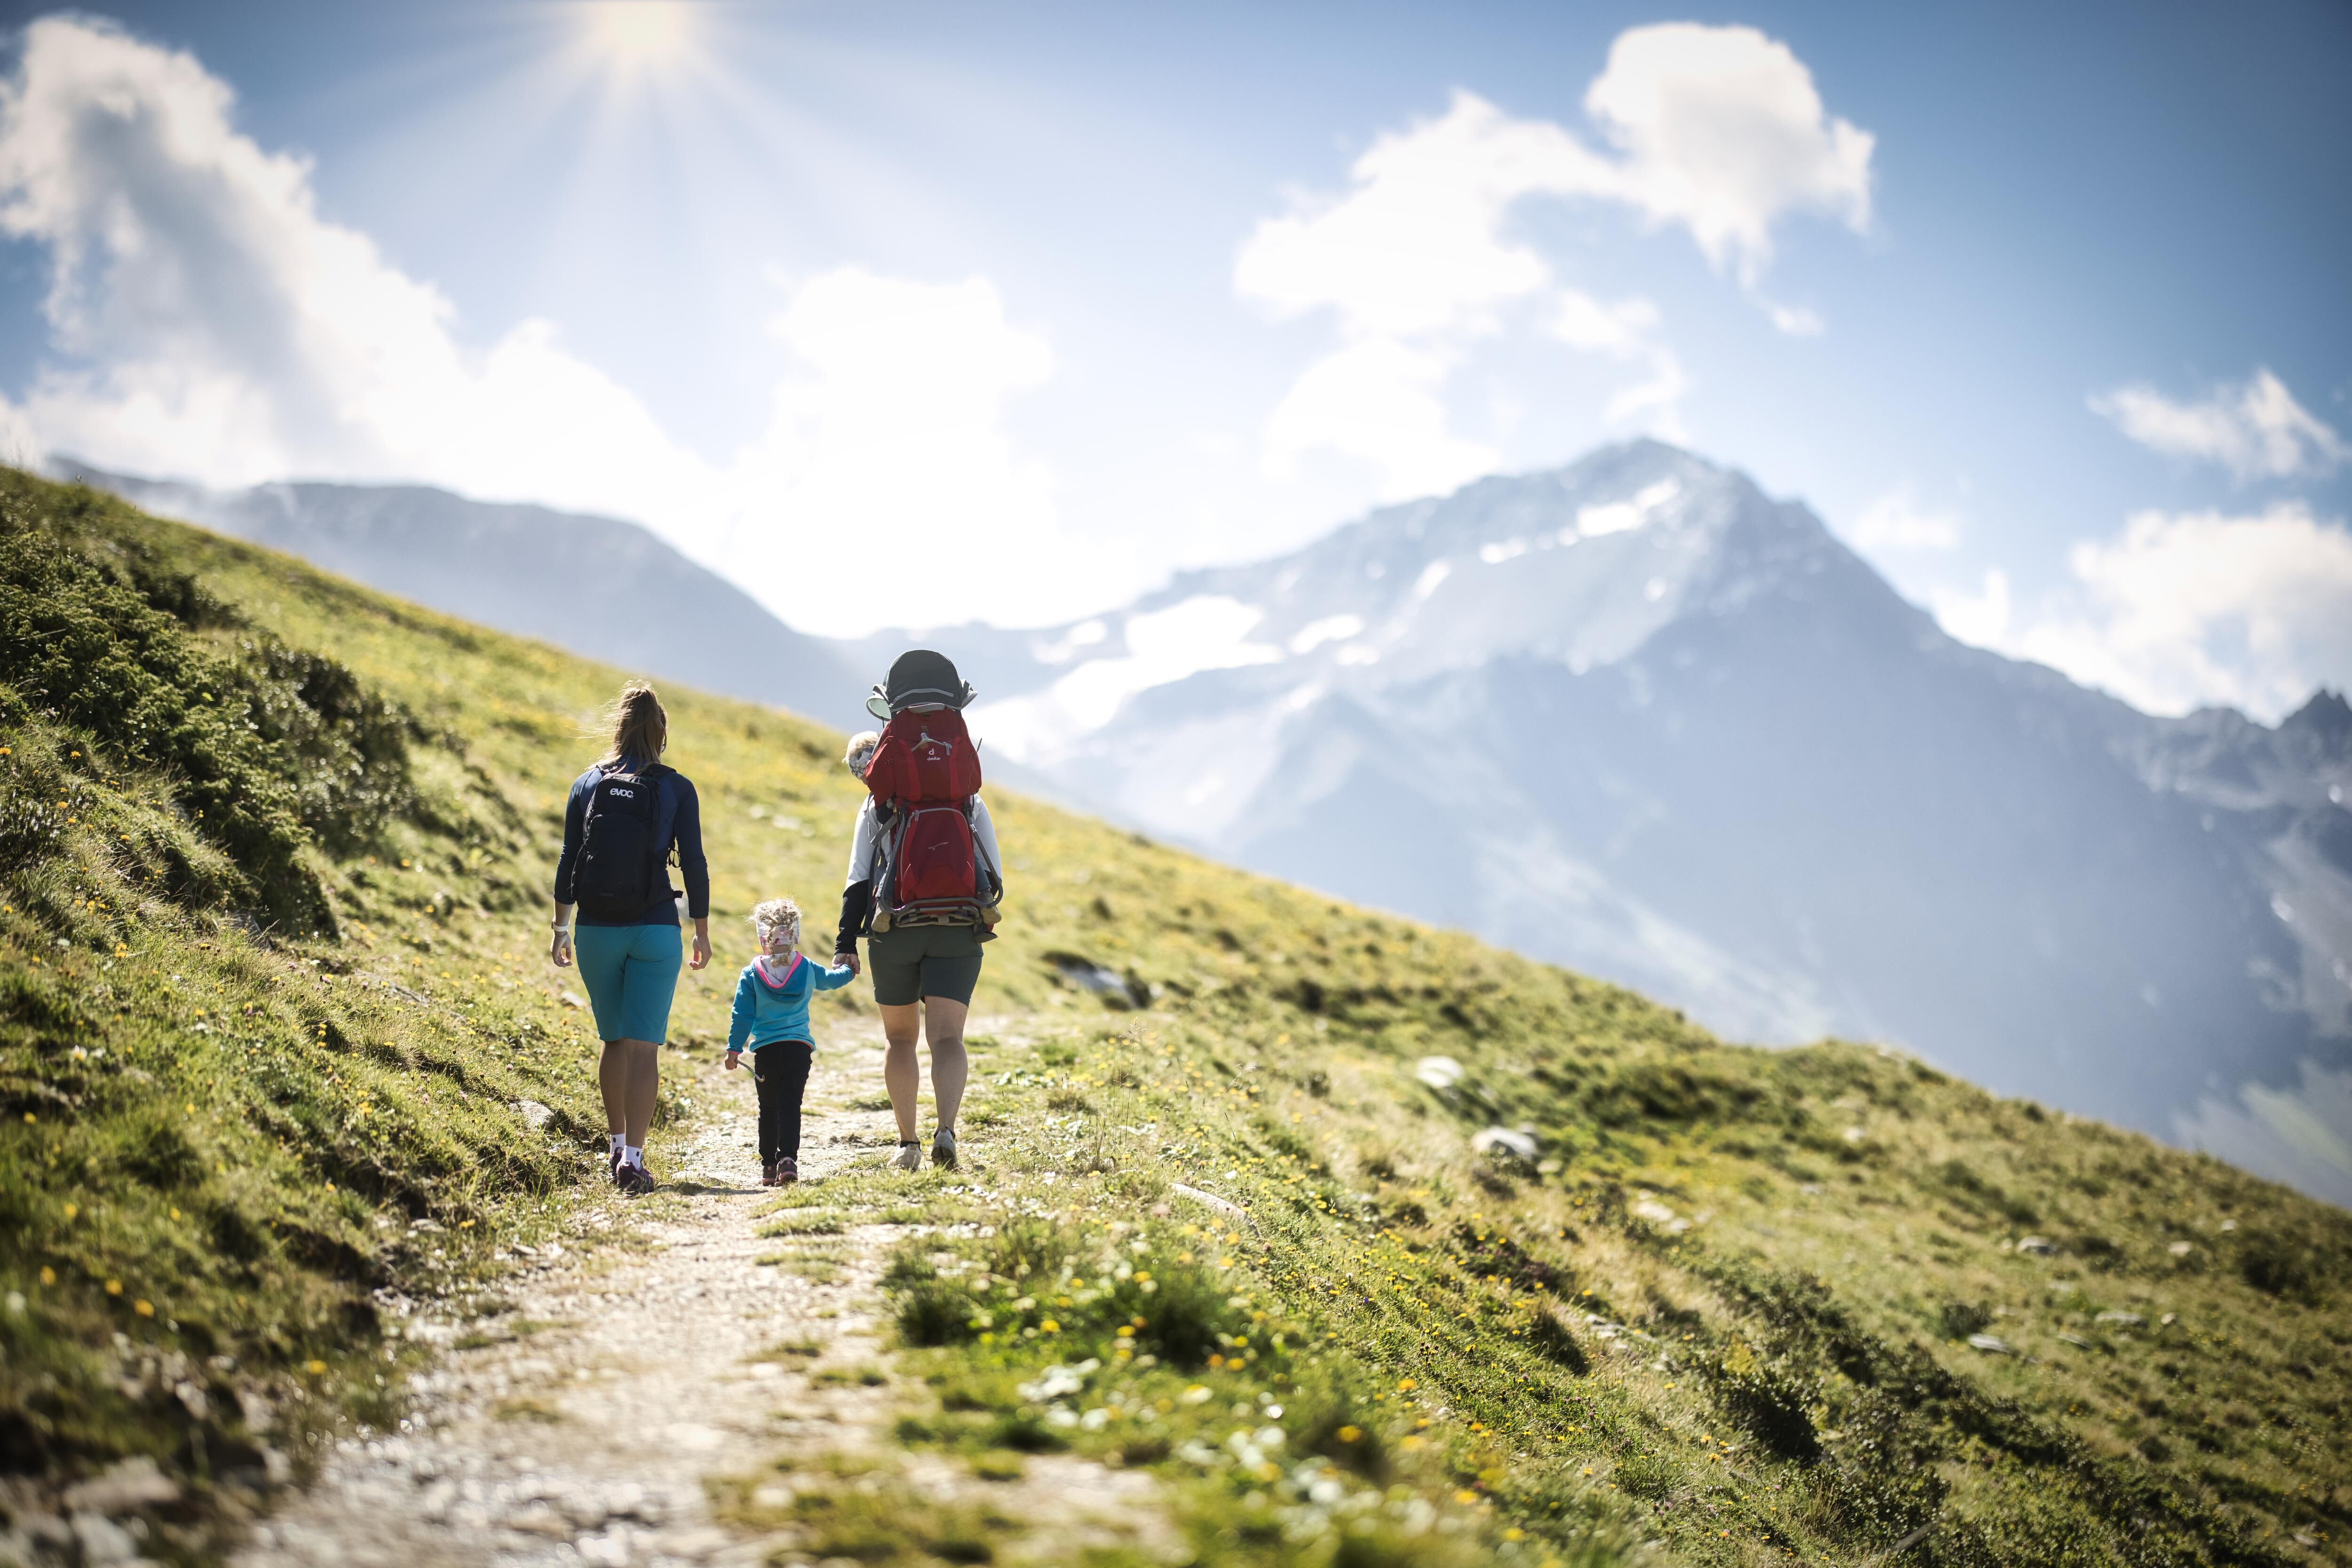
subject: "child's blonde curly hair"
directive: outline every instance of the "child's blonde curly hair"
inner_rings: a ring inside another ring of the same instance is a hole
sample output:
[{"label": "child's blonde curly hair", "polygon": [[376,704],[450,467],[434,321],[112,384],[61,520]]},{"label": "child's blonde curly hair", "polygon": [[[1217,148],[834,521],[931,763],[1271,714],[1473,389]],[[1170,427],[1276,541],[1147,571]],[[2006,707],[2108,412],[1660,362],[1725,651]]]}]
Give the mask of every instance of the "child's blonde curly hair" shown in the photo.
[{"label": "child's blonde curly hair", "polygon": [[843,758],[845,764],[855,776],[863,779],[866,769],[878,747],[881,738],[878,732],[867,730],[859,732],[849,738]]},{"label": "child's blonde curly hair", "polygon": [[750,917],[762,948],[769,946],[773,936],[780,933],[786,936],[789,948],[799,946],[802,915],[795,903],[787,896],[765,900],[755,907]]}]

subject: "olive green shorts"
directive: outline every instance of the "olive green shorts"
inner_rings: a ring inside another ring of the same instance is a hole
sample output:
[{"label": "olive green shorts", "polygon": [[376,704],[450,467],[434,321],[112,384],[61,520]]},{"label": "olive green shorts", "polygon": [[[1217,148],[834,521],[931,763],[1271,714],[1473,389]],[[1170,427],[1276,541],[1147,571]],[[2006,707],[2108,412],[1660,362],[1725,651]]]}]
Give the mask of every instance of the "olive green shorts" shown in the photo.
[{"label": "olive green shorts", "polygon": [[984,956],[976,929],[967,925],[923,925],[904,927],[868,936],[868,957],[877,1003],[885,1006],[910,1005],[924,998],[939,998],[969,1006],[981,972]]}]

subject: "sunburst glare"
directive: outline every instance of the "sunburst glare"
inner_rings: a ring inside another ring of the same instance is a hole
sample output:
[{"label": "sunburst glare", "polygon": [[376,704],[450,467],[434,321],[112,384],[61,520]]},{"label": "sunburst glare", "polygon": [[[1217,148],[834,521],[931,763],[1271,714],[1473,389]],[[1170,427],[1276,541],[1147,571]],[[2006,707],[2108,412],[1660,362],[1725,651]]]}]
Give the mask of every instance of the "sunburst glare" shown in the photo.
[{"label": "sunburst glare", "polygon": [[696,6],[688,0],[592,0],[582,7],[583,40],[589,51],[611,66],[623,68],[656,68],[681,57],[691,46],[696,29]]}]

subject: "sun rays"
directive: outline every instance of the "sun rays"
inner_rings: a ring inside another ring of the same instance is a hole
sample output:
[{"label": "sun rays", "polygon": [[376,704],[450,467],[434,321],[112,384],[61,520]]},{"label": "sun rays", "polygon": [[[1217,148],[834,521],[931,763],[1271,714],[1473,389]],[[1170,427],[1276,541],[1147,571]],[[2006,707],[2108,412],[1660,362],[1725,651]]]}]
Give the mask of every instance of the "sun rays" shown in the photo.
[{"label": "sun rays", "polygon": [[701,9],[690,0],[591,0],[579,6],[578,47],[610,75],[635,77],[657,73],[682,63],[698,49]]}]

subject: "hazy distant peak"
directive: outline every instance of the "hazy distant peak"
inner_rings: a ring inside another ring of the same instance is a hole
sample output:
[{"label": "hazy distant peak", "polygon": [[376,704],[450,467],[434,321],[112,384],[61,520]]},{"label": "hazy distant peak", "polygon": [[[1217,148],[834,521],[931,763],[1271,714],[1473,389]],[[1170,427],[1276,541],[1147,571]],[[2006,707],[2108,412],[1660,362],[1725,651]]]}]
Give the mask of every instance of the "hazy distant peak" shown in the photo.
[{"label": "hazy distant peak", "polygon": [[2281,722],[2279,731],[2310,736],[2336,753],[2352,752],[2352,706],[2344,695],[2319,687],[2305,704]]}]

